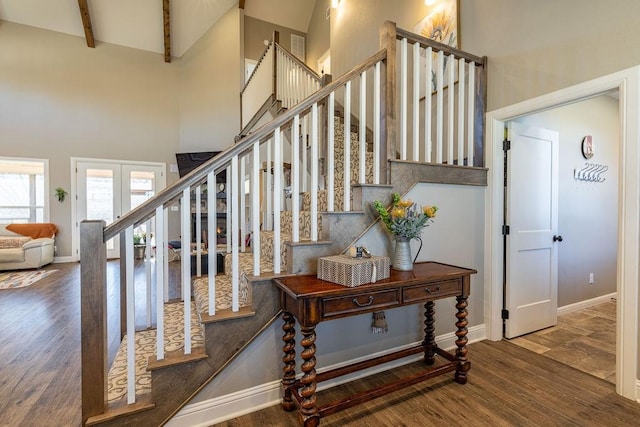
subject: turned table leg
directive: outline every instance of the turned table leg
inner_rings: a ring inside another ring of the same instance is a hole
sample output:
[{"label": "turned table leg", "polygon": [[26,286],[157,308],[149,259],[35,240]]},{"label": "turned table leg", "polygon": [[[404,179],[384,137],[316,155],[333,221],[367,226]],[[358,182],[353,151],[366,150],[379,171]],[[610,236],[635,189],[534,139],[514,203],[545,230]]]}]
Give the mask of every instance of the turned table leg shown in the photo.
[{"label": "turned table leg", "polygon": [[435,305],[433,301],[427,301],[424,306],[425,311],[424,330],[425,337],[422,344],[424,349],[424,360],[426,364],[431,365],[435,362],[435,350],[436,346],[435,341]]},{"label": "turned table leg", "polygon": [[283,338],[284,344],[282,348],[284,354],[282,359],[284,364],[283,366],[282,389],[282,405],[285,410],[290,411],[295,409],[295,405],[292,400],[290,387],[295,383],[295,375],[296,371],[295,360],[296,355],[295,346],[295,319],[289,312],[284,312],[282,317],[284,322],[282,328],[284,332]]},{"label": "turned table leg", "polygon": [[461,384],[465,384],[467,381],[467,372],[470,368],[470,363],[466,357],[467,353],[466,345],[468,341],[467,336],[468,331],[467,328],[468,323],[467,316],[467,312],[466,308],[468,304],[466,296],[458,296],[456,306],[457,310],[456,317],[458,319],[456,323],[457,330],[455,334],[457,338],[455,342],[457,347],[455,355],[458,362],[455,375],[455,381]]},{"label": "turned table leg", "polygon": [[303,360],[302,367],[303,375],[300,381],[301,387],[299,391],[301,399],[300,406],[300,413],[304,427],[316,427],[319,423],[319,418],[318,409],[316,405],[316,369],[315,371],[316,361],[315,357],[316,349],[315,343],[316,337],[315,330],[315,326],[307,327],[305,326],[300,328],[303,336],[301,343],[303,350],[301,354]]}]

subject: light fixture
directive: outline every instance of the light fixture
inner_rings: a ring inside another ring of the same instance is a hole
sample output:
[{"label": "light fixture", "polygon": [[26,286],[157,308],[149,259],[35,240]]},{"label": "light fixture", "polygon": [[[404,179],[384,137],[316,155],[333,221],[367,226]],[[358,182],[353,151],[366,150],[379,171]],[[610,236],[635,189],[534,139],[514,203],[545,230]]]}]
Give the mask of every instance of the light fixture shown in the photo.
[{"label": "light fixture", "polygon": [[332,0],[331,3],[331,7],[334,8],[338,8],[342,2],[342,0]]},{"label": "light fixture", "polygon": [[425,4],[426,6],[430,6],[436,3],[438,1],[436,0],[425,0]]}]

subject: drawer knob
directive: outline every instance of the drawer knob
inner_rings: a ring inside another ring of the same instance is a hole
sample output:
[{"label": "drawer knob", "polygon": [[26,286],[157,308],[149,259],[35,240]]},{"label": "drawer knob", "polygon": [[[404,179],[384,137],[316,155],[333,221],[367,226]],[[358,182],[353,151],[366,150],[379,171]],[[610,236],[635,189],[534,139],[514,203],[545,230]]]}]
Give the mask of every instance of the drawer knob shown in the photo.
[{"label": "drawer knob", "polygon": [[430,289],[432,288],[427,287],[425,290],[426,292],[430,294],[440,292],[441,288],[438,284],[435,288],[435,290]]},{"label": "drawer knob", "polygon": [[374,299],[372,295],[369,295],[368,300],[366,303],[360,303],[357,298],[355,298],[353,299],[353,303],[359,307],[366,307],[371,305]]}]

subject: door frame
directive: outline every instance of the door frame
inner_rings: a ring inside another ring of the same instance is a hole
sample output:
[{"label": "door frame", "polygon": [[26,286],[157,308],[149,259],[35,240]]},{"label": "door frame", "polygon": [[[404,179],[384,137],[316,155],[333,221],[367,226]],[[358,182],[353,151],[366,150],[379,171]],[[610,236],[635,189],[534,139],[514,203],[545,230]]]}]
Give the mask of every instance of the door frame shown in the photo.
[{"label": "door frame", "polygon": [[485,307],[484,320],[488,338],[495,341],[502,340],[502,322],[501,315],[503,292],[503,253],[502,218],[504,201],[503,192],[503,175],[504,171],[502,145],[505,123],[516,118],[598,96],[617,89],[619,96],[620,142],[619,158],[618,223],[617,292],[616,337],[616,393],[635,401],[640,394],[638,390],[638,285],[640,277],[638,262],[640,258],[639,224],[640,210],[640,151],[638,146],[640,142],[640,67],[634,67],[493,111],[486,114],[486,166],[489,170],[485,212],[485,254],[484,295]]},{"label": "door frame", "polygon": [[158,162],[106,159],[92,158],[70,157],[71,194],[72,242],[72,253],[71,257],[72,261],[79,261],[80,238],[79,233],[79,223],[76,227],[77,219],[77,180],[76,173],[77,163],[81,162],[94,163],[101,163],[123,165],[135,165],[157,167],[161,167],[163,174],[158,178],[156,193],[166,187],[166,163]]}]

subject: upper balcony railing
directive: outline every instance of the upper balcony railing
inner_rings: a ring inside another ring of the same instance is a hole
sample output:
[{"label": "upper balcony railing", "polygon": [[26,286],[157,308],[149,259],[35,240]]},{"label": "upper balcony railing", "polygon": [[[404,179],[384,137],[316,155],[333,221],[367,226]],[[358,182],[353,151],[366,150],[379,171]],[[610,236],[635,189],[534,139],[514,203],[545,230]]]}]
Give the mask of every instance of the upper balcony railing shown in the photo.
[{"label": "upper balcony railing", "polygon": [[255,123],[274,102],[281,101],[281,108],[290,108],[309,96],[321,87],[321,78],[297,57],[278,44],[278,33],[275,31],[273,40],[267,46],[241,93],[241,134],[246,134],[248,129]]}]

